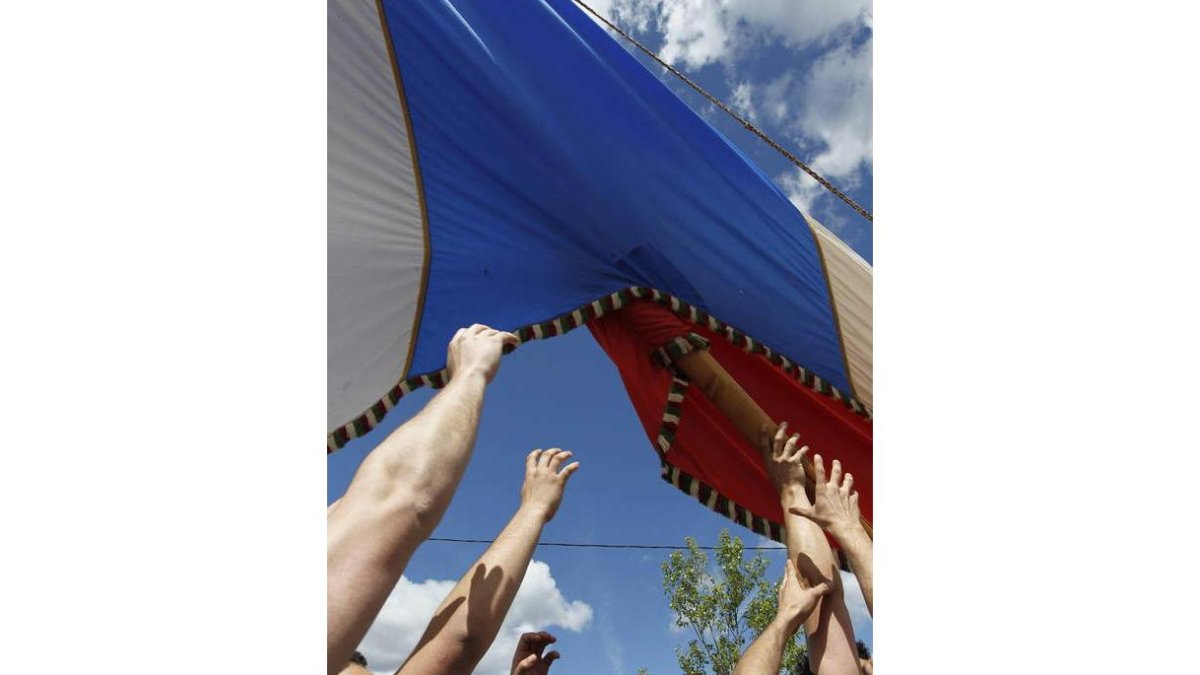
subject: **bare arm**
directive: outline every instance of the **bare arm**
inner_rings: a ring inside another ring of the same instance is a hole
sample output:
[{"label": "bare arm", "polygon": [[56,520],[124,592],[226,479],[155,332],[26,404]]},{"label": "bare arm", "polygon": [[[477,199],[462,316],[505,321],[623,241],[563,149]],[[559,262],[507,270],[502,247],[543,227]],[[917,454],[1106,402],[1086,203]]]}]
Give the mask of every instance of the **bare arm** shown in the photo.
[{"label": "bare arm", "polygon": [[811,504],[804,488],[803,459],[808,447],[796,448],[798,436],[786,437],[787,425],[784,421],[772,437],[766,427],[761,430],[761,441],[769,475],[779,491],[784,518],[789,559],[794,560],[800,574],[809,586],[827,583],[831,591],[821,600],[817,609],[806,620],[805,627],[812,669],[822,675],[858,675],[857,655],[850,616],[844,602],[843,589],[832,550],[820,527],[810,520],[789,511],[791,507]]},{"label": "bare arm", "polygon": [[792,513],[808,518],[833,535],[845,553],[862,590],[868,611],[873,613],[872,590],[872,539],[862,525],[858,505],[858,492],[852,492],[853,477],[850,473],[842,474],[840,462],[833,461],[828,481],[826,481],[824,463],[820,454],[813,456],[816,480],[815,499],[811,505],[797,505],[792,508]]},{"label": "bare arm", "polygon": [[739,660],[733,675],[778,675],[785,647],[806,618],[812,613],[821,596],[829,591],[828,583],[811,588],[802,588],[802,580],[792,559],[787,559],[785,577],[779,590],[779,606],[775,617],[765,630],[759,635]]},{"label": "bare arm", "polygon": [[513,518],[483,555],[459,581],[442,603],[412,654],[398,672],[406,674],[443,674],[471,672],[492,644],[519,588],[544,525],[553,517],[561,501],[567,480],[580,464],[575,462],[558,471],[563,462],[573,454],[556,448],[547,451],[535,450],[526,458],[526,475],[521,494],[521,504]]},{"label": "bare arm", "polygon": [[458,331],[448,347],[447,360],[450,382],[413,418],[397,429],[364,459],[344,496],[327,510],[327,569],[328,617],[327,670],[330,675],[339,672],[365,634],[419,544],[431,534],[447,508],[469,461],[487,384],[497,371],[503,344],[517,344],[517,337],[479,325]]}]

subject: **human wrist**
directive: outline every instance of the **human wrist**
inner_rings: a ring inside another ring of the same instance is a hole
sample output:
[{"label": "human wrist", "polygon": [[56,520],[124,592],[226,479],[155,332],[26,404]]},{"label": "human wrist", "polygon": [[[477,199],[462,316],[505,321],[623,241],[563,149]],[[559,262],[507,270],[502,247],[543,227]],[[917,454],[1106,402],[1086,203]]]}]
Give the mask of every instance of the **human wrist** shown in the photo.
[{"label": "human wrist", "polygon": [[845,548],[857,543],[864,541],[869,541],[865,531],[858,520],[845,519],[839,519],[829,525],[827,529],[832,536]]},{"label": "human wrist", "polygon": [[781,638],[785,640],[791,637],[799,628],[803,622],[803,617],[796,615],[785,615],[783,611],[779,611],[768,626],[768,630],[777,631]]},{"label": "human wrist", "polygon": [[450,375],[450,381],[455,382],[472,383],[486,385],[489,381],[486,369],[479,366],[472,366],[468,365],[460,368]]},{"label": "human wrist", "polygon": [[543,525],[551,520],[553,511],[549,505],[530,500],[532,501],[522,502],[517,513],[518,517],[526,519],[539,525]]},{"label": "human wrist", "polygon": [[780,502],[785,511],[790,507],[795,506],[808,507],[812,506],[803,485],[799,483],[785,485],[780,491]]}]

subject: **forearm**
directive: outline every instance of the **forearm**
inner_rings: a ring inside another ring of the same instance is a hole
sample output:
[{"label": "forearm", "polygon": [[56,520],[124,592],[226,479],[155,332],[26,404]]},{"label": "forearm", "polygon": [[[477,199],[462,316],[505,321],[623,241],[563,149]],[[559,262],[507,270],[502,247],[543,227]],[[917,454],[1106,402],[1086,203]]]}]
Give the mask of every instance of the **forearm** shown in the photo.
[{"label": "forearm", "polygon": [[780,669],[783,653],[787,644],[798,627],[788,625],[776,617],[751,645],[738,661],[734,671],[734,675],[777,675]]},{"label": "forearm", "polygon": [[795,560],[800,573],[809,587],[824,582],[829,583],[831,591],[823,597],[804,623],[812,669],[822,675],[857,675],[857,661],[852,628],[848,612],[845,607],[842,587],[833,551],[822,529],[809,519],[790,513],[788,507],[800,499],[803,491],[798,488],[785,489],[781,499],[784,515],[789,557]]},{"label": "forearm", "polygon": [[408,496],[423,515],[431,516],[433,526],[444,512],[469,460],[481,414],[487,382],[481,374],[463,373],[456,376],[413,418],[390,434],[364,461],[359,473],[365,473],[372,478],[369,488],[378,496],[402,494]]},{"label": "forearm", "polygon": [[[820,526],[808,519],[789,512],[788,507],[798,502],[809,503],[800,486],[790,486],[783,489],[780,499],[783,513],[788,557],[796,561],[797,567],[809,587],[826,581],[834,587],[839,579],[837,573],[836,560],[829,542]],[[819,612],[814,612],[810,621],[814,620]]]},{"label": "forearm", "polygon": [[456,377],[413,418],[395,431],[363,460],[344,496],[327,511],[327,530],[329,673],[337,673],[366,632],[417,547],[432,533],[447,507],[468,462],[481,409],[486,378],[463,374]]},{"label": "forearm", "polygon": [[869,612],[873,614],[872,588],[873,550],[872,541],[863,528],[857,522],[841,528],[835,528],[831,531],[845,555],[862,591]]},{"label": "forearm", "polygon": [[471,672],[493,642],[522,582],[545,523],[543,515],[523,505],[492,544],[457,583],[440,606],[410,658],[399,672],[404,673],[432,673]]}]

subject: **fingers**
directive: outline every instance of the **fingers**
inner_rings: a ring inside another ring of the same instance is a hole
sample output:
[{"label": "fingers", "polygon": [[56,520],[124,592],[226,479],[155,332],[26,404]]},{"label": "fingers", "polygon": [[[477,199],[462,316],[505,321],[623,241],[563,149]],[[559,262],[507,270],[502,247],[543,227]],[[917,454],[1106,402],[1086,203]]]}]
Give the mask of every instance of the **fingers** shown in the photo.
[{"label": "fingers", "polygon": [[832,461],[832,466],[829,477],[829,482],[836,486],[839,484],[842,474],[841,463],[836,459]]},{"label": "fingers", "polygon": [[777,458],[780,456],[784,441],[787,437],[787,422],[785,421],[780,424],[774,436],[774,442],[772,448],[772,455]]},{"label": "fingers", "polygon": [[791,506],[787,509],[790,513],[804,517],[811,520],[815,520],[815,508],[806,504],[805,506]]},{"label": "fingers", "polygon": [[799,448],[793,460],[802,464],[809,450],[809,446],[806,445]]},{"label": "fingers", "polygon": [[557,472],[563,461],[571,457],[573,453],[570,451],[558,451],[549,461],[548,466],[552,471]]},{"label": "fingers", "polygon": [[547,470],[566,479],[579,468],[579,462],[574,462],[568,465],[560,471],[562,464],[573,456],[573,452],[556,448],[546,450],[536,449],[530,452],[526,458],[526,469],[527,473],[539,468]]},{"label": "fingers", "polygon": [[531,654],[519,662],[514,670],[514,674],[528,673],[532,672],[539,659],[538,654]]},{"label": "fingers", "polygon": [[517,649],[520,651],[529,651],[534,650],[540,638],[540,633],[536,632],[526,632],[520,636]]},{"label": "fingers", "polygon": [[565,467],[560,475],[563,478],[564,482],[569,479],[572,474],[577,471],[580,465],[580,462],[576,461]]},{"label": "fingers", "polygon": [[502,343],[502,348],[505,354],[514,350],[520,343],[520,338],[515,334],[510,332],[498,330],[482,324],[474,324],[467,328],[460,328],[454,335],[451,341],[453,343],[468,337],[499,338]]},{"label": "fingers", "polygon": [[841,485],[840,490],[844,496],[848,496],[851,491],[853,484],[853,478],[852,474],[847,472]]},{"label": "fingers", "polygon": [[814,470],[815,479],[817,483],[826,483],[826,478],[823,460],[820,454],[815,454],[813,458]]},{"label": "fingers", "polygon": [[830,592],[831,588],[829,582],[824,581],[805,590],[810,593],[819,597],[825,595]]},{"label": "fingers", "polygon": [[789,581],[798,582],[799,578],[799,573],[794,560],[788,557],[785,564],[785,575],[784,582],[786,585]]},{"label": "fingers", "polygon": [[551,448],[543,453],[539,459],[538,466],[542,468],[548,468],[551,462],[556,455],[562,452],[562,450],[558,448]]},{"label": "fingers", "polygon": [[528,473],[536,467],[543,450],[539,449],[535,449],[529,453],[526,459],[526,469]]},{"label": "fingers", "polygon": [[548,652],[543,660],[546,664],[547,672],[554,661],[561,658],[561,654],[556,650]]},{"label": "fingers", "polygon": [[543,652],[548,645],[557,641],[556,637],[549,633],[541,630],[540,632],[534,633],[535,639],[530,650],[537,658],[541,659]]},{"label": "fingers", "polygon": [[784,445],[782,452],[782,459],[789,461],[791,460],[791,456],[794,452],[799,439],[799,434],[794,434],[789,437]]},{"label": "fingers", "polygon": [[784,451],[782,458],[788,462],[802,462],[805,455],[809,449],[808,445],[800,446],[798,450],[796,448],[799,442],[800,434],[795,434],[789,439]]}]

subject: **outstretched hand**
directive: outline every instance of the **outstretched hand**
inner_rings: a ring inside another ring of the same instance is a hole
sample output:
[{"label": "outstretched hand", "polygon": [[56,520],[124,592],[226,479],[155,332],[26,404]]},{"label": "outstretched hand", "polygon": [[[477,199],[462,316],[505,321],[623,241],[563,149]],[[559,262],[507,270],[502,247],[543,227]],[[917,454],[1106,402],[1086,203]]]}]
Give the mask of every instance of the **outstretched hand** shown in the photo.
[{"label": "outstretched hand", "polygon": [[787,431],[787,422],[782,422],[772,438],[768,427],[764,425],[760,429],[760,448],[764,455],[764,459],[768,475],[777,491],[784,496],[794,493],[804,494],[805,476],[803,468],[803,459],[808,450],[808,445],[797,448],[799,437],[797,433],[788,438]]},{"label": "outstretched hand", "polygon": [[789,558],[786,564],[785,576],[779,588],[777,618],[785,622],[791,632],[795,632],[811,614],[822,596],[832,590],[828,582],[823,582],[815,586],[809,587],[802,586],[800,576],[795,561]]},{"label": "outstretched hand", "polygon": [[553,661],[561,657],[558,651],[551,651],[542,656],[544,648],[557,640],[550,632],[525,632],[520,638],[512,662],[512,675],[546,675]]},{"label": "outstretched hand", "polygon": [[525,481],[521,489],[521,507],[534,509],[546,523],[553,518],[561,502],[567,481],[572,474],[579,468],[579,462],[574,462],[559,470],[563,462],[571,457],[574,453],[555,448],[544,451],[540,449],[534,450],[527,456]]},{"label": "outstretched hand", "polygon": [[489,383],[498,371],[501,356],[506,345],[516,347],[519,343],[519,338],[514,334],[496,330],[481,324],[475,324],[468,328],[459,329],[449,344],[447,352],[447,370],[451,380],[461,373],[477,373],[483,375]]},{"label": "outstretched hand", "polygon": [[843,475],[839,460],[833,461],[827,482],[823,459],[820,454],[816,454],[813,459],[816,482],[814,504],[794,504],[787,509],[792,513],[809,519],[836,536],[850,528],[854,528],[860,526],[860,515],[857,492],[852,492],[853,477],[849,472]]}]

